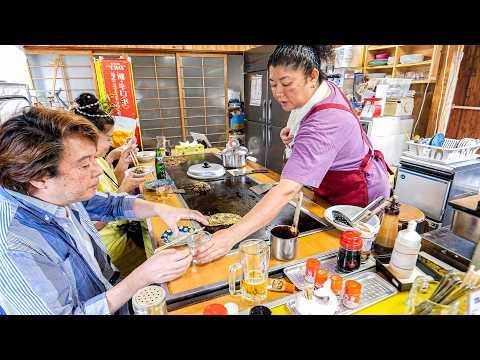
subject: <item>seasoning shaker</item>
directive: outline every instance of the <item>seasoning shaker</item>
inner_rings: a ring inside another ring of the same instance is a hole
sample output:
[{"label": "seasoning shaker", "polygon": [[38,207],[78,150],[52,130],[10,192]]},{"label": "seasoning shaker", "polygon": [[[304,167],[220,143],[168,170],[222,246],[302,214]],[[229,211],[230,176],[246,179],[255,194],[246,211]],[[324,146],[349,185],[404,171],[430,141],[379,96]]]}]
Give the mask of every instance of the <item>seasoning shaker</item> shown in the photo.
[{"label": "seasoning shaker", "polygon": [[155,285],[151,285],[138,290],[135,294],[132,299],[132,305],[135,315],[167,315],[166,296],[165,290],[161,286]]},{"label": "seasoning shaker", "polygon": [[350,309],[354,309],[358,307],[359,305],[362,290],[362,286],[358,281],[352,280],[346,280],[345,285],[345,290],[344,292],[343,301],[342,301],[344,306]]}]

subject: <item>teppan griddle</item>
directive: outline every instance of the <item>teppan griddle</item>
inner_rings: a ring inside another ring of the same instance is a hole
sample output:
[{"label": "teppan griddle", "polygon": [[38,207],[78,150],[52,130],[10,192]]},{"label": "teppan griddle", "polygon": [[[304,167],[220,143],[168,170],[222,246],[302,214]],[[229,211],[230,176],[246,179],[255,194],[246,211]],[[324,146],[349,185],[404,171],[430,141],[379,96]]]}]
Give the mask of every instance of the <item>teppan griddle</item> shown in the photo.
[{"label": "teppan griddle", "polygon": [[[177,188],[186,188],[186,194],[176,195],[180,201],[186,207],[200,211],[205,215],[210,215],[221,212],[229,212],[243,216],[257,204],[261,197],[249,190],[250,187],[258,183],[248,176],[240,176],[234,177],[227,173],[221,178],[214,180],[205,180],[212,188],[210,192],[204,193],[194,193],[190,187],[198,181],[187,176],[187,170],[192,165],[206,161],[221,164],[221,159],[215,155],[210,153],[203,154],[184,156],[187,161],[177,166],[167,166],[167,174],[174,182]],[[185,306],[195,302],[207,300],[228,292],[228,280],[210,284],[173,294],[170,293],[167,284],[161,284],[167,293],[167,303],[169,311]],[[300,215],[299,228],[300,236],[333,229],[329,224],[325,224],[317,217],[303,208]],[[295,208],[293,203],[285,206],[280,213],[269,225],[248,237],[269,240],[270,235],[269,229],[278,224],[292,224]],[[275,277],[282,273],[284,267],[306,260],[299,259],[294,263],[288,262],[269,268],[269,277]],[[225,227],[207,227],[206,230],[213,233]],[[334,256],[338,250],[333,250],[321,255]],[[238,252],[236,245],[229,253]],[[194,221],[193,223],[196,228],[201,226]]]},{"label": "teppan griddle", "polygon": [[[248,189],[258,183],[248,176],[240,176],[234,177],[227,173],[217,180],[203,180],[211,186],[211,191],[203,193],[194,192],[190,187],[199,181],[191,178],[187,176],[187,170],[192,165],[204,162],[215,163],[221,164],[222,162],[215,154],[209,153],[184,156],[187,161],[179,166],[167,167],[167,172],[177,188],[186,188],[186,193],[181,195],[188,208],[197,210],[207,216],[217,213],[233,213],[244,217],[257,203],[262,198]],[[253,238],[269,240],[270,236],[269,229],[280,224],[292,224],[295,208],[291,204],[287,204],[276,218],[267,226],[250,235],[249,238]],[[307,214],[303,209],[300,215],[299,228],[300,235],[303,235],[325,230],[328,227],[321,222],[312,214]],[[217,226],[213,227],[207,227],[206,230],[212,233],[224,228],[224,226]]]}]

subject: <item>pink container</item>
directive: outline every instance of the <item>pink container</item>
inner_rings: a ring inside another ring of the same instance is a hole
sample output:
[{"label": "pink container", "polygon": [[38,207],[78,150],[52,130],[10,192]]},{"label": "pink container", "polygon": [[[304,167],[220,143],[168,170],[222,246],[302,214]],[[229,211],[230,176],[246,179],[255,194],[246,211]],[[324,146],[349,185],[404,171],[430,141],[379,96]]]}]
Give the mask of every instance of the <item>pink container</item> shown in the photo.
[{"label": "pink container", "polygon": [[387,53],[380,53],[382,54],[377,54],[375,55],[375,59],[380,60],[387,60],[389,56],[389,54]]}]

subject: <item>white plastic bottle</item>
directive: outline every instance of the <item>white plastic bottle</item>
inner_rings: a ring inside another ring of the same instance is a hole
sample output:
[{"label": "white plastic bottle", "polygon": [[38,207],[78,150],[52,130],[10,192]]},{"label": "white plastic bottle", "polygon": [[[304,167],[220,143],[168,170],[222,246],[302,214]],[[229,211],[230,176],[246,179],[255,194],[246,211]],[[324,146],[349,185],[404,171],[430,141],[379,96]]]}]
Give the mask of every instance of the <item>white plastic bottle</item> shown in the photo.
[{"label": "white plastic bottle", "polygon": [[415,268],[417,259],[421,246],[421,236],[416,231],[417,222],[413,220],[408,222],[408,228],[399,232],[395,241],[394,247],[389,265],[391,270],[398,278],[403,279],[409,278],[412,274]]}]

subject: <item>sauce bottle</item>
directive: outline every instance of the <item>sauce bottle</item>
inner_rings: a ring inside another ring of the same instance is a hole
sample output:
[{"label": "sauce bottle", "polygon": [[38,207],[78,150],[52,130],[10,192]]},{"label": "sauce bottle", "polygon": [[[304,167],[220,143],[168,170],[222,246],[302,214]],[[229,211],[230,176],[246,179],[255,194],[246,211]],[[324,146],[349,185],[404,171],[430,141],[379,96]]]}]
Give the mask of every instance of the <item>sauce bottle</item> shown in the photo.
[{"label": "sauce bottle", "polygon": [[392,251],[397,234],[398,234],[400,207],[399,203],[395,199],[385,210],[382,220],[382,224],[380,229],[375,239],[374,246],[375,253],[380,254],[384,254],[389,253]]},{"label": "sauce bottle", "polygon": [[416,231],[417,222],[413,220],[408,222],[408,228],[399,232],[396,239],[389,265],[391,270],[398,278],[403,279],[409,278],[412,274],[415,268],[417,259],[421,246],[421,236]]},{"label": "sauce bottle", "polygon": [[362,239],[360,233],[356,231],[346,231],[342,233],[339,251],[337,257],[337,269],[341,272],[345,273],[354,271],[360,267],[361,255],[362,243]]}]

